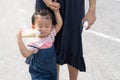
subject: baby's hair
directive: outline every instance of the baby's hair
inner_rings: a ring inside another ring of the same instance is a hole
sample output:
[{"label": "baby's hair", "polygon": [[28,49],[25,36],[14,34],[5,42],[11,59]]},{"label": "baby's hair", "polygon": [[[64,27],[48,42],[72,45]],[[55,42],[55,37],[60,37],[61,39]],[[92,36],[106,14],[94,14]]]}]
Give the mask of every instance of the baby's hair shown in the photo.
[{"label": "baby's hair", "polygon": [[36,17],[38,16],[36,15],[45,16],[50,16],[51,20],[52,20],[52,24],[55,25],[55,19],[53,14],[51,14],[53,13],[49,11],[44,9],[40,9],[40,10],[35,11],[33,15],[32,16],[32,25],[34,25]]}]

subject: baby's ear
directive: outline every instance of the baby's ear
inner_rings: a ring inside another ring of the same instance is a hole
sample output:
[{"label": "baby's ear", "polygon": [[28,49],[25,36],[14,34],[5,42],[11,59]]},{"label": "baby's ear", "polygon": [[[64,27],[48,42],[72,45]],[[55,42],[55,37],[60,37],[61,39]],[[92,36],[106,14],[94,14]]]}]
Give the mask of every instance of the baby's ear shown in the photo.
[{"label": "baby's ear", "polygon": [[32,26],[33,30],[35,27],[33,24]]}]

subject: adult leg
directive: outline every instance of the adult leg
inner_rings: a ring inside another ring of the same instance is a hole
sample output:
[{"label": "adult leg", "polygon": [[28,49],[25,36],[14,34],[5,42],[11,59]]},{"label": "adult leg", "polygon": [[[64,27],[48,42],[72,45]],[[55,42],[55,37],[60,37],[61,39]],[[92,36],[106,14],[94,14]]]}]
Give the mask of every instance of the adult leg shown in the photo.
[{"label": "adult leg", "polygon": [[57,64],[57,80],[59,80],[59,78],[60,66],[61,65]]},{"label": "adult leg", "polygon": [[70,79],[71,80],[77,80],[78,74],[78,69],[75,68],[69,65],[68,66],[69,73]]}]

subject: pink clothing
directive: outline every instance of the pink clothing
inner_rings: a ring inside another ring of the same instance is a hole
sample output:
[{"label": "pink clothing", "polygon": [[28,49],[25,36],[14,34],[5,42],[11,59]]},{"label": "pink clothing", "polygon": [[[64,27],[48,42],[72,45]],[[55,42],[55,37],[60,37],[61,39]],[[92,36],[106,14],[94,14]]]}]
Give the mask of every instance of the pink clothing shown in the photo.
[{"label": "pink clothing", "polygon": [[[47,37],[43,38],[33,38],[33,39],[28,41],[26,45],[27,49],[31,50],[33,53],[37,53],[38,51],[38,50],[37,48],[41,48],[39,49],[44,49],[52,47],[54,41],[55,35],[56,37],[56,32],[54,28],[49,35]],[[30,46],[34,46],[35,47],[32,47]],[[36,48],[33,48],[36,47],[38,47]]]}]

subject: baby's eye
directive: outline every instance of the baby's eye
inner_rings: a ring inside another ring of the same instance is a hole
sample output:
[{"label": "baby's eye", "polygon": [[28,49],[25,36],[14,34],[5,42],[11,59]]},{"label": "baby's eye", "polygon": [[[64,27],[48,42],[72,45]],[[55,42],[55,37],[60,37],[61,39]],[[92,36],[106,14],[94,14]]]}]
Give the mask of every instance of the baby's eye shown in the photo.
[{"label": "baby's eye", "polygon": [[49,26],[50,25],[46,25],[47,29]]},{"label": "baby's eye", "polygon": [[40,28],[43,26],[39,25],[37,26]]}]

